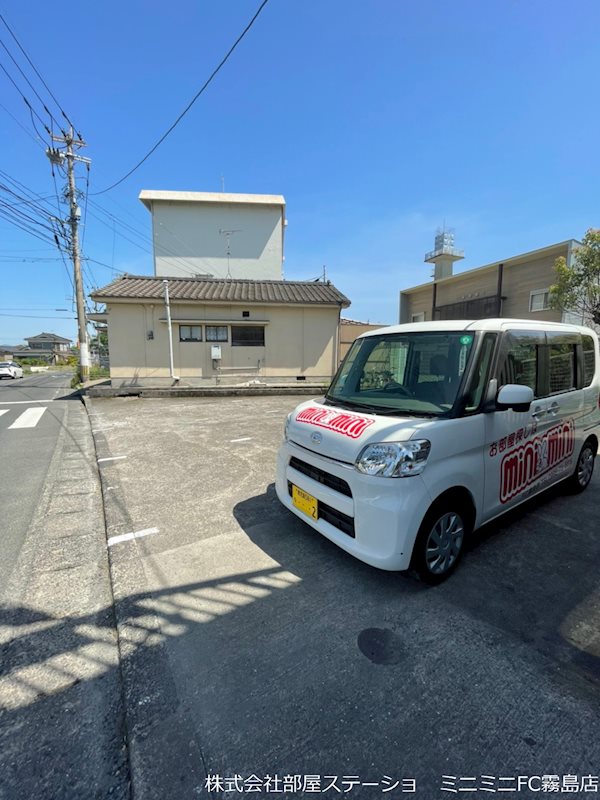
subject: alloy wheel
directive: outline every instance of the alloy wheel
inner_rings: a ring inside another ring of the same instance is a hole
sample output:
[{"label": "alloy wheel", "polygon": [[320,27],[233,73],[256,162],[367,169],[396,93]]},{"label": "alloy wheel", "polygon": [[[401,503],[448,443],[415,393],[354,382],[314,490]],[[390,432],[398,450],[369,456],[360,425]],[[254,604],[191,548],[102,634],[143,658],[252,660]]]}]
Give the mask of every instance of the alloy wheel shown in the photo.
[{"label": "alloy wheel", "polygon": [[580,485],[583,487],[587,486],[592,476],[594,464],[594,454],[590,446],[586,446],[580,455],[577,467],[577,479]]},{"label": "alloy wheel", "polygon": [[463,522],[459,515],[454,512],[448,512],[439,518],[432,528],[427,539],[425,558],[428,570],[435,575],[441,575],[450,569],[457,559],[462,547],[464,536],[464,527]]}]

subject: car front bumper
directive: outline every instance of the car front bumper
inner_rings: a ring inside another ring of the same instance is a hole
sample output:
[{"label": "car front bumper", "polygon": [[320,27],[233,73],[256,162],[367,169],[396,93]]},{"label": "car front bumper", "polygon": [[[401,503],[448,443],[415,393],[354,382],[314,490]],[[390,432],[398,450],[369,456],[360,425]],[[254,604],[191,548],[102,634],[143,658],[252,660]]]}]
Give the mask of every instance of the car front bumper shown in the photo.
[{"label": "car front bumper", "polygon": [[[403,570],[409,567],[414,543],[423,517],[431,502],[431,497],[420,476],[405,478],[381,478],[361,474],[354,467],[316,454],[291,442],[283,442],[278,455],[276,489],[279,500],[298,517],[350,554],[370,565],[385,570]],[[319,505],[319,514],[316,520],[294,506],[290,490],[292,484],[315,498]]]}]

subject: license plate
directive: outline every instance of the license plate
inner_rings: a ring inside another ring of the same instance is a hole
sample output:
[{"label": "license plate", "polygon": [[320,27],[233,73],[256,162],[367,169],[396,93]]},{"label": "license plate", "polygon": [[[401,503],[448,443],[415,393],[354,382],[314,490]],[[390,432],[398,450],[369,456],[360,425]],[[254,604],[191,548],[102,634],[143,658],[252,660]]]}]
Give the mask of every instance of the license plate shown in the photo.
[{"label": "license plate", "polygon": [[293,505],[305,514],[314,520],[318,520],[318,502],[316,498],[292,484],[292,499]]}]

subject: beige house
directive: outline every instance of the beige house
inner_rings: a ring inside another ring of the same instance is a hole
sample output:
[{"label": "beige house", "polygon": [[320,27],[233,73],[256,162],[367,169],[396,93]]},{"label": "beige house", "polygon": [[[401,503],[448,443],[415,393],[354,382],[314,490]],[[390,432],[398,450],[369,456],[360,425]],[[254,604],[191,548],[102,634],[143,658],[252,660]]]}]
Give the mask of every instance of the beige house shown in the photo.
[{"label": "beige house", "polygon": [[580,243],[575,240],[569,240],[499,261],[454,275],[452,271],[453,262],[462,258],[462,252],[453,249],[453,242],[446,243],[436,236],[436,250],[426,256],[426,261],[435,264],[433,281],[400,291],[400,323],[437,320],[474,319],[496,317],[530,319],[553,321],[581,321],[580,316],[575,320],[572,315],[549,308],[549,288],[555,282],[554,263],[559,256],[564,256],[570,265],[574,248]]},{"label": "beige house", "polygon": [[[271,281],[146,277],[126,275],[90,295],[95,302],[106,304],[106,312],[91,317],[108,325],[111,381],[113,385],[208,385],[242,383],[254,380],[269,383],[304,381],[322,382],[331,379],[339,363],[339,323],[341,310],[351,304],[330,282]],[[168,286],[169,306],[164,293]]]},{"label": "beige house", "polygon": [[285,217],[285,198],[280,195],[142,190],[138,198],[152,214],[152,231],[155,275],[165,277],[206,277],[263,280],[281,280],[283,276]]},{"label": "beige house", "polygon": [[340,363],[346,355],[355,339],[364,333],[384,327],[384,325],[358,321],[342,317],[340,321],[340,338],[339,355]]}]

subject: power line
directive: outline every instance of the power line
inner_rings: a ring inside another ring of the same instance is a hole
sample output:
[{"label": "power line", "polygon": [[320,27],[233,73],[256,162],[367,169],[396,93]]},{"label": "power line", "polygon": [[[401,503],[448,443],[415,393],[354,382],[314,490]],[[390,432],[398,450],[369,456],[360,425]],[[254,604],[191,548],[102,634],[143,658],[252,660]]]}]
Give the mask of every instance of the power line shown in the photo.
[{"label": "power line", "polygon": [[84,205],[83,226],[81,246],[83,248],[86,232],[87,214],[88,210],[89,196],[89,185],[90,165],[86,163],[86,180]]},{"label": "power line", "polygon": [[49,135],[51,135],[50,129],[48,128],[43,120],[32,106],[8,71],[6,69],[3,64],[0,63],[0,68],[6,75],[27,106],[30,110],[38,119]]},{"label": "power line", "polygon": [[[48,92],[61,112],[66,121],[76,130],[76,126],[71,121],[44,79],[35,66],[13,31],[2,14],[0,12],[0,19],[7,29],[21,51],[37,76]],[[83,138],[80,133],[76,131],[80,139]]]},{"label": "power line", "polygon": [[44,101],[35,88],[12,54],[9,50],[4,42],[0,38],[0,44],[16,67],[19,72],[40,102],[44,110],[60,129],[60,126],[47,107]]},{"label": "power line", "polygon": [[0,103],[0,108],[2,108],[25,133],[36,145],[45,150],[45,147],[42,140],[40,141],[37,140],[42,138],[36,133],[39,137],[37,138],[9,111],[4,105]]},{"label": "power line", "polygon": [[87,257],[83,257],[82,260],[99,265],[112,271],[119,274],[123,274],[124,271],[117,269],[113,266],[109,265],[104,262],[94,259]]},{"label": "power line", "polygon": [[[96,200],[90,200],[90,204],[95,208],[103,213],[115,223],[142,240],[144,244],[140,244],[127,237],[122,232],[117,232],[119,236],[132,244],[149,255],[153,255],[153,250],[148,248],[151,244],[147,233],[143,232],[131,225],[116,217],[110,212],[104,208]],[[161,256],[170,258],[177,267],[183,272],[191,276],[198,274],[200,267],[184,257],[178,255],[177,252],[161,243],[160,248],[161,252]],[[90,214],[102,224],[114,231],[107,223],[91,211]],[[172,236],[177,237],[167,227],[167,229]]]},{"label": "power line", "polygon": [[76,317],[68,317],[46,316],[24,315],[20,315],[8,314],[0,313],[0,317],[20,318],[49,319],[65,319],[72,320]]},{"label": "power line", "polygon": [[92,194],[96,196],[109,191],[117,186],[124,181],[144,163],[156,150],[174,129],[192,107],[196,101],[204,92],[224,65],[255,22],[268,0],[263,0],[255,14],[219,64],[179,116],[142,159],[128,172],[120,179],[106,188],[98,192]]}]

